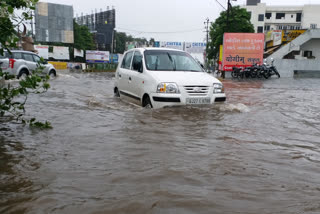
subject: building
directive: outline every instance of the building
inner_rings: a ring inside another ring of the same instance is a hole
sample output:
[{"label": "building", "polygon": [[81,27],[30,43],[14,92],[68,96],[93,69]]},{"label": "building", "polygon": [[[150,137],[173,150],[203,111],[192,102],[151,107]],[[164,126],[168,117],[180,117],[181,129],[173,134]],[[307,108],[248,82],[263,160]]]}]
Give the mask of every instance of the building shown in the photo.
[{"label": "building", "polygon": [[57,4],[42,2],[38,2],[36,7],[35,14],[35,38],[36,42],[46,42],[67,43],[71,44],[74,43],[73,22],[73,7],[68,5]]},{"label": "building", "polygon": [[247,4],[241,7],[246,9],[251,15],[251,22],[254,26],[255,32],[258,33],[262,33],[266,32],[270,30],[288,30],[311,29],[320,28],[320,5],[287,6],[268,6],[264,3],[260,3],[260,0],[247,0]]},{"label": "building", "polygon": [[114,8],[111,9],[110,10],[108,6],[106,11],[99,10],[101,11],[99,12],[95,11],[95,13],[91,12],[93,13],[88,15],[83,15],[83,14],[79,17],[75,18],[76,23],[83,26],[87,26],[89,30],[93,35],[94,41],[96,45],[97,50],[107,50],[112,52],[113,46],[114,35],[115,21],[115,15],[116,13]]}]

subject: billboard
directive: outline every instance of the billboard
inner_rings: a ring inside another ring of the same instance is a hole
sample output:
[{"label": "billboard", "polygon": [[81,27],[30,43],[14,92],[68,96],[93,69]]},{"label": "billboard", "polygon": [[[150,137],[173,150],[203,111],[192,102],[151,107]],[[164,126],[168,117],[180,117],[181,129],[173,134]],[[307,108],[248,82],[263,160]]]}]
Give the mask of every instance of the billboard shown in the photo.
[{"label": "billboard", "polygon": [[183,43],[184,42],[160,42],[160,47],[171,48],[173,49],[184,50]]},{"label": "billboard", "polygon": [[37,51],[39,56],[45,58],[43,59],[48,59],[49,57],[48,53],[49,49],[49,46],[43,45],[35,45],[34,47],[36,51]]},{"label": "billboard", "polygon": [[109,51],[95,51],[87,50],[86,53],[86,62],[89,63],[108,63],[110,58],[110,54]]},{"label": "billboard", "polygon": [[251,66],[255,63],[260,63],[263,61],[264,43],[264,33],[224,33],[223,50],[223,70],[228,71],[232,71],[232,67],[236,66],[237,67],[246,67]]},{"label": "billboard", "polygon": [[49,52],[49,58],[53,58],[57,60],[70,60],[69,51],[69,47],[57,46],[53,46],[53,52]]},{"label": "billboard", "polygon": [[307,30],[284,30],[284,31],[282,35],[282,42],[289,42],[293,40],[305,32]]},{"label": "billboard", "polygon": [[73,8],[72,6],[57,4],[42,2],[38,2],[36,7],[35,14],[35,40],[38,42],[49,42],[70,43],[74,43],[73,24]]},{"label": "billboard", "polygon": [[185,51],[189,53],[204,53],[206,49],[206,43],[200,42],[186,42],[185,45]]}]

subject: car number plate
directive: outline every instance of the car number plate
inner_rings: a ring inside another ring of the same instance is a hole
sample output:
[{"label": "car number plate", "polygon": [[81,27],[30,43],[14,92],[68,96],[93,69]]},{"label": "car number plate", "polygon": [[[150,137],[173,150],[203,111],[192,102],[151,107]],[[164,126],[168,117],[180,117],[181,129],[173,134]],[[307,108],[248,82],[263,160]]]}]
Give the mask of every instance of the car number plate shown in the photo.
[{"label": "car number plate", "polygon": [[186,104],[210,104],[211,102],[210,98],[186,98]]}]

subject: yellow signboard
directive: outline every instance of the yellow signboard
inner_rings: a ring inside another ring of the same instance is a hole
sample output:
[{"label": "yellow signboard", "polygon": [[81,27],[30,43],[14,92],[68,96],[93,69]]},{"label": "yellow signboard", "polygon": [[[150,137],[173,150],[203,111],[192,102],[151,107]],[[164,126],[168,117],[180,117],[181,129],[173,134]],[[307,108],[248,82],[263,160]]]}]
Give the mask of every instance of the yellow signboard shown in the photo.
[{"label": "yellow signboard", "polygon": [[48,63],[52,64],[57,70],[63,70],[67,69],[67,62],[59,62],[49,61]]},{"label": "yellow signboard", "polygon": [[284,30],[282,36],[282,42],[289,42],[293,40],[305,32],[307,30]]},{"label": "yellow signboard", "polygon": [[219,62],[222,62],[223,60],[223,45],[220,45],[219,58]]}]

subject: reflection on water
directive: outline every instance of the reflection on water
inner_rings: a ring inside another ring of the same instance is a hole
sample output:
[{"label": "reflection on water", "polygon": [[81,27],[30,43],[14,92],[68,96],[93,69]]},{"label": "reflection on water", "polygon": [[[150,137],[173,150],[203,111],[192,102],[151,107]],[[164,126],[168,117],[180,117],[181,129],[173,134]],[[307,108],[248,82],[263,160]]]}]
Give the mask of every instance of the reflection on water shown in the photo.
[{"label": "reflection on water", "polygon": [[179,108],[145,109],[124,102],[113,96],[112,90],[114,73],[83,73],[61,72],[51,83],[52,88],[46,94],[31,96],[27,108],[28,116],[51,121],[54,129],[41,131],[5,121],[0,122],[0,213],[163,213],[295,213],[319,213],[320,177],[319,138],[320,133],[319,96],[320,88],[317,79],[279,79],[247,81],[229,80],[224,81],[228,99],[226,103],[210,106],[196,107],[188,106]]}]

